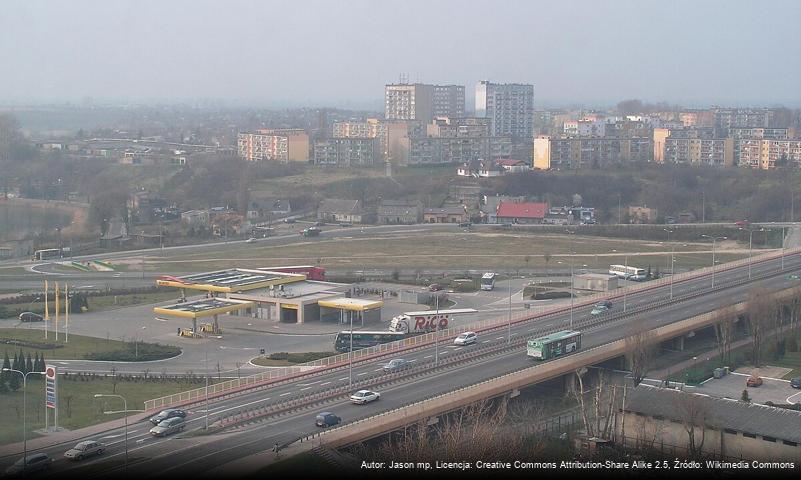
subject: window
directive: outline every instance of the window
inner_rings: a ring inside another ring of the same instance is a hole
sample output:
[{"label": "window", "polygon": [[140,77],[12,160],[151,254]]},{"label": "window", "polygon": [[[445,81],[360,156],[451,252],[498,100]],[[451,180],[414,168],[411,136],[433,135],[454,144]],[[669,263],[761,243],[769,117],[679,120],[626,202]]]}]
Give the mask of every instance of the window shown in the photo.
[{"label": "window", "polygon": [[723,432],[730,434],[736,435],[737,433],[737,431],[732,429],[727,428],[723,430],[725,431]]},{"label": "window", "polygon": [[795,447],[798,446],[798,443],[793,441],[784,440],[781,442],[785,445],[791,446]]},{"label": "window", "polygon": [[751,433],[743,432],[743,436],[749,438],[756,438],[756,435]]},{"label": "window", "polygon": [[762,436],[762,438],[764,441],[771,442],[776,442],[776,439],[773,437],[766,436]]}]

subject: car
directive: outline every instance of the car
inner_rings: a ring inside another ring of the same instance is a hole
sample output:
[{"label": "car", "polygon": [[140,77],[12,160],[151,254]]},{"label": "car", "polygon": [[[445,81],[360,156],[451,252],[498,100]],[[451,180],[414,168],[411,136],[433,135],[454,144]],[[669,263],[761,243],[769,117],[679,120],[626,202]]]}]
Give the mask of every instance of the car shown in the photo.
[{"label": "car", "polygon": [[801,389],[801,377],[794,377],[796,378],[792,378],[790,382],[790,385],[792,388]]},{"label": "car", "polygon": [[613,305],[611,301],[607,300],[599,300],[595,305],[596,307],[601,306],[603,306],[609,309],[611,309]]},{"label": "car", "polygon": [[356,404],[366,404],[380,399],[380,393],[368,390],[359,390],[350,396],[351,401]]},{"label": "car", "polygon": [[753,375],[749,376],[746,382],[746,386],[749,387],[758,387],[762,385],[763,381],[761,377]]},{"label": "car", "polygon": [[164,420],[154,427],[150,429],[149,433],[155,437],[164,436],[184,430],[185,426],[185,422],[183,417],[172,417]]},{"label": "car", "polygon": [[89,440],[87,441],[83,441],[77,444],[71,449],[64,453],[64,457],[73,460],[81,460],[90,456],[102,454],[105,449],[104,445],[93,440]]},{"label": "car", "polygon": [[349,227],[353,226],[353,224],[348,222],[342,222],[338,224],[340,225],[338,226],[343,227]]},{"label": "car", "polygon": [[5,471],[6,475],[13,476],[41,471],[49,469],[52,463],[52,458],[48,455],[44,453],[36,453],[20,459],[12,465]]},{"label": "car", "polygon": [[463,223],[459,223],[459,227],[466,228],[468,228],[472,226],[472,223],[470,222],[461,222]]},{"label": "car", "polygon": [[250,238],[249,238],[244,242],[247,243],[254,243],[256,242],[256,238],[252,237]]},{"label": "car", "polygon": [[156,415],[150,418],[150,422],[157,425],[164,420],[171,418],[178,417],[182,418],[186,417],[186,413],[184,410],[176,409],[167,409],[160,412]]},{"label": "car", "polygon": [[43,321],[43,316],[32,312],[21,312],[19,317],[20,322],[36,322]]},{"label": "car", "polygon": [[477,339],[477,334],[474,332],[464,332],[458,336],[454,340],[454,345],[467,345],[476,343]]},{"label": "car", "polygon": [[596,305],[592,310],[590,313],[594,316],[603,314],[609,311],[609,308],[603,305]]},{"label": "car", "polygon": [[434,283],[428,286],[429,291],[435,292],[438,291],[443,290],[443,288],[440,284],[436,283]]},{"label": "car", "polygon": [[289,224],[297,223],[296,222],[296,220],[292,218],[286,218],[285,220],[284,218],[284,223]]},{"label": "car", "polygon": [[382,367],[385,372],[394,372],[398,371],[403,370],[412,366],[411,362],[401,358],[397,358],[391,360],[386,364]]},{"label": "car", "polygon": [[315,424],[320,427],[324,428],[337,425],[337,424],[341,423],[341,418],[330,412],[320,412],[316,417]]},{"label": "car", "polygon": [[801,274],[791,274],[786,278],[789,280],[801,280]]}]

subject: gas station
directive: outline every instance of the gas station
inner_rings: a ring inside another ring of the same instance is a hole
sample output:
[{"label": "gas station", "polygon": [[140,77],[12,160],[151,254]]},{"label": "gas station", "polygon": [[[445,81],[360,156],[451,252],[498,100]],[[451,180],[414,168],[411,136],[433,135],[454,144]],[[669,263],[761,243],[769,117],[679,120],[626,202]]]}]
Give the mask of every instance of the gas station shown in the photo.
[{"label": "gas station", "polygon": [[[292,273],[262,269],[242,269],[236,268],[177,277],[165,275],[156,280],[157,285],[181,289],[181,301],[173,305],[153,308],[154,314],[165,317],[192,318],[192,329],[179,334],[198,336],[198,319],[213,317],[213,324],[201,325],[203,332],[221,333],[218,316],[222,314],[243,316],[260,319],[265,326],[280,323],[301,324],[311,322],[331,322],[346,323],[352,320],[361,324],[380,321],[383,301],[350,298],[351,285],[346,284],[308,280],[305,273]],[[206,298],[193,301],[186,301],[187,290],[206,292]]]}]

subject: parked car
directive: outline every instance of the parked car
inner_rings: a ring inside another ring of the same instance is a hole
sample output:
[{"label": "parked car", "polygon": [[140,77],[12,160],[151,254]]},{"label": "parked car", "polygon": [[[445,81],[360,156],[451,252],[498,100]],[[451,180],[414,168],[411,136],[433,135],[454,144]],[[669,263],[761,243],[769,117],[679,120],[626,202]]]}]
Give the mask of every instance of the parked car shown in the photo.
[{"label": "parked car", "polygon": [[284,223],[291,224],[296,223],[296,220],[292,218],[286,218],[285,220],[284,218]]},{"label": "parked car", "polygon": [[256,242],[256,238],[252,237],[246,240],[246,243],[254,243]]},{"label": "parked car", "polygon": [[173,417],[162,421],[157,425],[150,429],[150,434],[157,437],[164,436],[184,430],[185,424],[183,417]]},{"label": "parked car", "polygon": [[350,396],[351,401],[356,404],[366,404],[380,399],[380,393],[368,390],[360,390]]},{"label": "parked car", "polygon": [[330,412],[320,412],[316,417],[315,424],[320,427],[324,428],[337,425],[337,424],[341,423],[341,418],[337,416]]},{"label": "parked car", "polygon": [[454,345],[467,345],[476,343],[477,339],[477,334],[474,332],[465,332],[457,336],[454,340]]},{"label": "parked car", "polygon": [[436,283],[429,285],[429,291],[435,292],[438,291],[443,290],[443,287],[439,284]]},{"label": "parked car", "polygon": [[746,386],[749,387],[758,387],[762,385],[763,381],[761,377],[753,375],[749,376],[746,382]]},{"label": "parked car", "polygon": [[18,319],[22,322],[36,322],[43,321],[43,316],[32,312],[21,312]]},{"label": "parked car", "polygon": [[182,410],[178,409],[167,409],[160,412],[156,415],[150,418],[150,422],[157,425],[164,420],[171,418],[179,417],[182,418],[186,417],[186,412]]},{"label": "parked car", "polygon": [[611,309],[613,305],[611,301],[607,300],[600,300],[602,301],[598,301],[595,305],[596,307],[601,306],[603,306],[609,309]]},{"label": "parked car", "polygon": [[459,227],[466,228],[468,228],[472,226],[472,223],[470,222],[461,222],[463,223],[459,223]]},{"label": "parked car", "polygon": [[607,307],[603,305],[596,305],[592,310],[590,313],[594,316],[603,314],[609,311],[609,307]]},{"label": "parked car", "polygon": [[83,441],[77,444],[71,449],[64,453],[65,458],[76,460],[81,460],[90,456],[102,454],[105,449],[104,445],[98,442],[91,440]]},{"label": "parked car", "polygon": [[409,368],[412,366],[411,362],[401,358],[397,358],[391,360],[383,366],[384,372],[394,372]]},{"label": "parked car", "polygon": [[794,377],[796,378],[792,378],[790,382],[790,385],[792,388],[801,389],[801,377]]},{"label": "parked car", "polygon": [[48,455],[44,453],[36,453],[20,459],[8,468],[5,472],[6,475],[13,476],[41,471],[49,469],[52,463],[52,458]]}]

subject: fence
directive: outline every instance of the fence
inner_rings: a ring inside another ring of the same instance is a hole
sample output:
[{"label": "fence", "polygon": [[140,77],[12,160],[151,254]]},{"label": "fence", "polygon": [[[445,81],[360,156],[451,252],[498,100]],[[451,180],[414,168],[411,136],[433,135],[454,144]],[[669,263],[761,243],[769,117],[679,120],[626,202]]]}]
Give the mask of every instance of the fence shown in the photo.
[{"label": "fence", "polygon": [[[455,327],[426,334],[415,336],[402,340],[320,359],[297,366],[280,368],[242,378],[215,384],[213,391],[209,388],[208,397],[217,397],[222,394],[233,393],[248,388],[307,375],[318,370],[342,367],[351,361],[358,362],[385,356],[389,354],[428,346],[436,342],[450,339],[465,331],[483,332],[502,328],[536,319],[564,313],[571,310],[591,305],[602,299],[618,299],[629,295],[659,288],[697,278],[746,266],[750,262],[755,265],[777,259],[801,253],[801,247],[771,252],[750,259],[746,258],[727,263],[719,267],[708,267],[648,282],[641,285],[625,287],[611,295],[607,292],[600,292],[583,298],[572,305],[561,305],[541,310],[537,313],[520,312],[501,317],[479,321],[467,326]],[[145,401],[145,407],[147,411],[174,405],[191,403],[206,397],[206,387]]]}]

